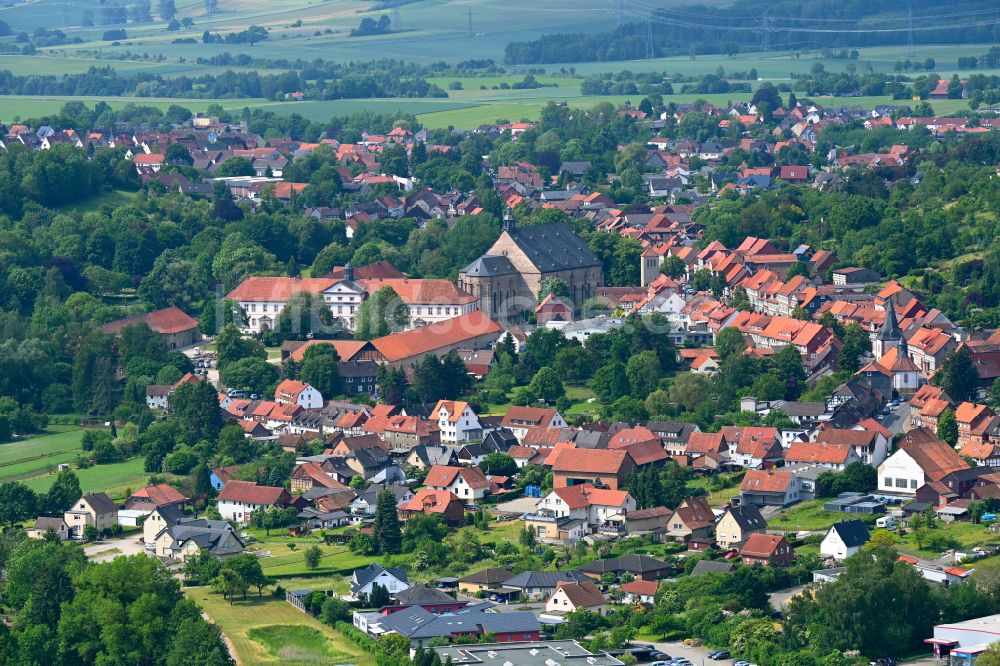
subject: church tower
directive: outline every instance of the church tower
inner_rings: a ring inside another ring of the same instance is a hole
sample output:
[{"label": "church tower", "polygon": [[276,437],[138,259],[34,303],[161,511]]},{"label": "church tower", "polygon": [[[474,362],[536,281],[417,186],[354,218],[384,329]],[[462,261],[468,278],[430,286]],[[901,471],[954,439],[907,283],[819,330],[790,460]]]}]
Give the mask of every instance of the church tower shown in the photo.
[{"label": "church tower", "polygon": [[902,332],[899,327],[894,309],[894,305],[890,296],[886,301],[886,312],[883,324],[878,334],[873,342],[873,353],[876,360],[882,358],[888,351],[894,347],[900,347],[903,343],[903,337]]}]

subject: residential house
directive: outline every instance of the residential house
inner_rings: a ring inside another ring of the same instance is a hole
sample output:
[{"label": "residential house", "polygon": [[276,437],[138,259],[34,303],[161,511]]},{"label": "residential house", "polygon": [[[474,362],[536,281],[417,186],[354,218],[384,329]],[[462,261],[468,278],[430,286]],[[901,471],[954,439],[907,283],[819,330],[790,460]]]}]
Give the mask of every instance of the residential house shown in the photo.
[{"label": "residential house", "polygon": [[612,574],[619,578],[626,573],[639,580],[654,581],[669,577],[673,572],[673,567],[666,562],[642,554],[630,554],[619,557],[592,561],[581,566],[579,570],[599,581],[606,574]]},{"label": "residential house", "polygon": [[655,604],[655,596],[660,584],[656,581],[641,580],[637,579],[625,584],[619,586],[618,589],[623,595],[623,603],[636,606],[640,605],[651,607]]},{"label": "residential house", "polygon": [[452,467],[435,465],[429,471],[424,483],[427,488],[435,490],[449,491],[458,497],[467,504],[474,504],[484,498],[491,490],[491,484],[480,469],[473,467]]},{"label": "residential house", "polygon": [[163,309],[110,322],[101,326],[102,331],[116,336],[126,327],[144,324],[163,339],[169,349],[181,349],[196,344],[201,340],[201,336],[197,321],[176,307],[170,307]]},{"label": "residential house", "polygon": [[186,562],[193,557],[206,553],[218,558],[225,558],[241,554],[245,548],[243,542],[230,523],[223,521],[210,520],[202,518],[180,520],[161,529],[154,539],[156,556]]},{"label": "residential house", "polygon": [[566,428],[567,424],[563,418],[556,410],[521,406],[511,406],[501,421],[501,427],[509,429],[520,443],[530,429],[539,427],[549,429]]},{"label": "residential house", "polygon": [[940,485],[939,491],[946,494],[950,492],[959,495],[974,484],[968,479],[957,480],[954,475],[965,476],[964,472],[971,469],[969,464],[948,444],[940,440],[928,430],[921,428],[909,431],[898,445],[898,450],[888,457],[878,468],[878,492],[916,496],[918,490],[926,485]]},{"label": "residential house", "polygon": [[152,511],[157,508],[172,505],[177,505],[181,508],[189,499],[175,488],[164,482],[135,491],[125,502],[123,509],[127,510]]},{"label": "residential house", "polygon": [[425,488],[420,490],[410,499],[402,502],[397,505],[400,520],[405,521],[415,516],[424,515],[442,515],[447,525],[452,527],[464,524],[465,509],[462,500],[453,493],[448,491]]},{"label": "residential house", "polygon": [[858,552],[871,538],[867,527],[861,520],[856,519],[833,524],[829,529],[821,542],[819,554],[821,558],[831,558],[842,561]]},{"label": "residential house", "polygon": [[716,542],[721,550],[738,549],[753,535],[766,533],[767,523],[757,506],[752,504],[744,505],[740,504],[728,508],[716,525]]},{"label": "residential house", "polygon": [[417,445],[412,448],[405,461],[406,466],[412,466],[421,470],[428,469],[436,465],[443,466],[456,466],[458,461],[456,450],[451,447],[428,445]]},{"label": "residential house", "polygon": [[483,440],[483,429],[477,416],[467,402],[450,400],[439,400],[431,412],[437,420],[440,436],[440,441],[444,444],[459,444]]},{"label": "residential house", "polygon": [[31,528],[28,528],[27,533],[28,538],[37,539],[45,539],[50,530],[58,537],[59,541],[63,541],[70,538],[69,529],[63,518],[59,517],[37,517]]},{"label": "residential house", "polygon": [[780,470],[747,470],[740,487],[740,505],[773,506],[783,507],[797,502],[803,499],[802,482],[800,478],[791,472],[784,471]]},{"label": "residential house", "polygon": [[357,600],[365,599],[371,594],[373,587],[377,584],[386,589],[391,596],[407,589],[411,586],[404,570],[396,567],[386,568],[374,563],[365,567],[354,570],[350,582],[350,594],[352,599]]},{"label": "residential house", "polygon": [[[541,628],[535,613],[528,611],[519,611],[500,613],[486,612],[480,607],[465,608],[452,613],[434,614],[420,606],[412,606],[378,619],[375,624],[380,632],[391,632],[407,637],[415,648],[433,640],[463,638],[467,640],[488,634],[500,644],[539,640]],[[356,619],[361,613],[355,613]]]},{"label": "residential house", "polygon": [[557,613],[561,615],[571,612],[585,610],[603,615],[606,609],[607,602],[597,585],[588,580],[579,582],[557,582],[555,591],[545,602],[545,613]]},{"label": "residential house", "polygon": [[111,500],[105,493],[87,493],[77,500],[71,508],[64,512],[63,519],[67,527],[70,538],[79,539],[84,538],[85,527],[92,526],[101,532],[118,524],[118,505]]},{"label": "residential house", "polygon": [[669,520],[667,536],[677,541],[700,541],[710,538],[714,530],[715,516],[704,497],[692,497],[682,501]]},{"label": "residential house", "polygon": [[728,458],[732,463],[751,470],[775,467],[784,459],[784,455],[778,430],[772,427],[725,426],[720,430],[728,446]]},{"label": "residential house", "polygon": [[892,437],[892,433],[874,419],[866,419],[849,430],[833,428],[822,428],[817,430],[815,434],[815,442],[850,446],[853,450],[855,455],[860,462],[877,467],[885,460]]},{"label": "residential house", "polygon": [[504,587],[518,590],[525,599],[539,600],[550,597],[555,591],[559,582],[586,582],[591,581],[586,575],[578,570],[565,570],[563,571],[526,571],[507,579],[504,583]]},{"label": "residential house", "polygon": [[511,569],[507,567],[500,567],[496,568],[489,568],[466,575],[458,580],[459,589],[464,592],[471,594],[482,591],[498,589],[502,587],[504,583],[515,575]]},{"label": "residential house", "polygon": [[[793,441],[784,454],[786,464],[810,464],[817,465],[841,472],[851,462],[860,462],[860,458],[851,443],[818,442],[811,442]],[[851,433],[858,433],[863,436],[867,434],[862,431],[841,431]]]},{"label": "residential house", "polygon": [[784,536],[760,533],[752,535],[742,547],[740,551],[740,557],[742,562],[747,565],[755,565],[783,567],[790,565],[794,558],[794,550]]},{"label": "residential house", "polygon": [[178,523],[186,518],[182,506],[177,504],[169,504],[154,509],[146,516],[142,524],[143,534],[143,542],[146,544],[154,543],[157,537],[164,528],[170,525]]},{"label": "residential house", "polygon": [[295,380],[286,379],[276,386],[274,397],[277,404],[296,405],[305,409],[320,409],[323,405],[323,397],[319,391],[307,383]]},{"label": "residential house", "polygon": [[635,463],[626,450],[611,450],[564,448],[555,450],[553,455],[552,466],[554,488],[561,488],[588,483],[616,490],[623,488],[627,477],[635,467]]},{"label": "residential house", "polygon": [[224,520],[231,520],[241,524],[248,524],[251,516],[254,511],[286,506],[291,503],[291,497],[287,491],[280,487],[260,486],[253,482],[230,480],[219,494],[217,500],[217,509]]},{"label": "residential house", "polygon": [[635,501],[626,491],[597,488],[592,484],[580,484],[573,486],[556,488],[538,502],[535,511],[524,515],[525,527],[533,531],[538,538],[565,542],[578,540],[582,537],[614,522],[621,523],[629,512],[635,509]]}]

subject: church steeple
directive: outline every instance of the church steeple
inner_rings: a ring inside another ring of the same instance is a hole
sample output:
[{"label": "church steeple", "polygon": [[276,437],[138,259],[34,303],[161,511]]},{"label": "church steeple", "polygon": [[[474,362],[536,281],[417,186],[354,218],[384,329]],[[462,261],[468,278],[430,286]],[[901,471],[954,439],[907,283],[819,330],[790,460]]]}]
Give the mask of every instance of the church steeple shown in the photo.
[{"label": "church steeple", "polygon": [[898,324],[893,302],[891,297],[886,299],[886,312],[883,324],[873,344],[873,352],[876,359],[880,358],[893,347],[899,347],[903,342],[903,336]]},{"label": "church steeple", "polygon": [[508,207],[505,212],[503,217],[503,221],[502,230],[510,233],[515,230],[515,222],[513,214],[512,208]]}]

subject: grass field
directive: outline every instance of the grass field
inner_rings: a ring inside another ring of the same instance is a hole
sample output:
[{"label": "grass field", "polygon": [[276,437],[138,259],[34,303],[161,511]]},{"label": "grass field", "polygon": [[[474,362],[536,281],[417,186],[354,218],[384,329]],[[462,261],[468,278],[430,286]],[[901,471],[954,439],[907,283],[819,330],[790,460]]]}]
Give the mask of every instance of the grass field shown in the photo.
[{"label": "grass field", "polygon": [[221,595],[203,587],[184,590],[220,628],[233,645],[240,665],[277,664],[296,666],[302,664],[331,663],[352,663],[358,666],[374,666],[374,660],[340,633],[298,610],[286,602],[269,595],[262,597],[249,595],[246,601],[238,600],[231,605]]},{"label": "grass field", "polygon": [[83,430],[70,426],[51,426],[48,430],[48,434],[0,445],[0,482],[14,480],[22,480],[54,472],[59,464],[72,462],[80,451],[80,443]]},{"label": "grass field", "polygon": [[[83,492],[106,492],[112,499],[123,500],[126,496],[126,489],[130,488],[136,490],[144,486],[148,475],[143,469],[143,458],[134,458],[124,462],[112,464],[95,466],[85,469],[79,469],[75,470]],[[24,480],[25,485],[38,493],[46,492],[55,480],[55,473],[34,477]]]},{"label": "grass field", "polygon": [[783,512],[783,516],[779,515],[769,521],[769,529],[773,530],[794,531],[819,531],[827,529],[833,524],[849,518],[845,514],[824,511],[823,507],[825,500],[817,499],[799,503]]}]

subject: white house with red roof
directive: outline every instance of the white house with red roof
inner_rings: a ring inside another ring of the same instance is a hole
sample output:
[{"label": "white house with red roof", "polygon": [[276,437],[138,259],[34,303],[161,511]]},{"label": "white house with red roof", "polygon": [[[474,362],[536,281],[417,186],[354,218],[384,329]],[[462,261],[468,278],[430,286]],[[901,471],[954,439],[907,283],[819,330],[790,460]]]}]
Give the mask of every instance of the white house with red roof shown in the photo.
[{"label": "white house with red roof", "polygon": [[440,441],[444,444],[457,444],[482,440],[483,429],[475,413],[467,402],[451,400],[439,400],[431,413],[431,418],[436,418],[439,430]]},{"label": "white house with red roof", "polygon": [[547,428],[564,428],[568,426],[563,418],[556,410],[523,406],[511,406],[501,421],[501,427],[509,428],[520,443],[530,429],[538,427]]},{"label": "white house with red roof", "polygon": [[591,527],[597,527],[605,523],[612,517],[621,517],[636,510],[636,502],[627,491],[597,488],[592,484],[581,484],[552,490],[536,504],[536,510],[542,512],[551,512],[555,518],[583,518]]},{"label": "white house with red roof", "polygon": [[289,405],[296,405],[305,409],[318,409],[324,405],[323,397],[319,391],[308,383],[289,379],[281,382],[275,389],[275,401],[280,404]]},{"label": "white house with red roof", "polygon": [[218,496],[217,508],[223,520],[231,520],[241,524],[247,524],[254,511],[286,506],[291,502],[292,498],[284,488],[265,486],[261,486],[253,482],[232,480],[225,484]]},{"label": "white house with red roof", "polygon": [[424,483],[427,488],[448,491],[460,498],[466,504],[474,503],[482,499],[491,492],[492,485],[481,470],[475,467],[464,467],[435,465],[429,471]]}]

